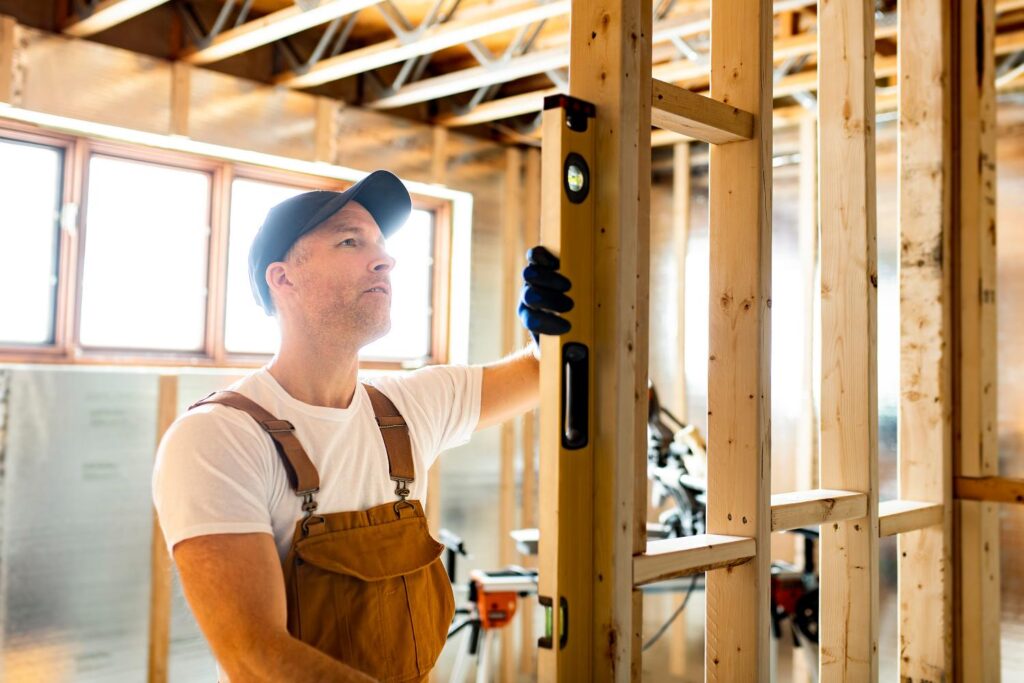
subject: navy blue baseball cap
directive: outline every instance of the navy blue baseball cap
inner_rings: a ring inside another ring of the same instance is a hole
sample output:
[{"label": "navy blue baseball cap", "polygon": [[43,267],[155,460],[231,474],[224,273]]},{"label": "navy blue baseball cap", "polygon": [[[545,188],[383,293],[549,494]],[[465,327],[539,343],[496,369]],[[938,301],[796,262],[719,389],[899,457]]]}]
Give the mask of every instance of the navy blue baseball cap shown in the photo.
[{"label": "navy blue baseball cap", "polygon": [[274,206],[268,213],[251,246],[248,259],[250,284],[255,299],[268,315],[273,315],[274,308],[265,276],[266,268],[272,263],[283,260],[295,242],[329,218],[351,201],[356,201],[366,209],[374,219],[386,238],[407,222],[412,207],[410,195],[400,179],[388,171],[376,170],[343,192],[327,191],[311,191],[288,199]]}]

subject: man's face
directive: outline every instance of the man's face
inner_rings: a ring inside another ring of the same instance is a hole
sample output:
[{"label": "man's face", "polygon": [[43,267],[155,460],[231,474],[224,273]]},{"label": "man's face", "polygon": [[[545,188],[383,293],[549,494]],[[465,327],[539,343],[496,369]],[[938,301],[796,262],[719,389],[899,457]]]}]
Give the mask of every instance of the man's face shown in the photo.
[{"label": "man's face", "polygon": [[361,347],[385,335],[390,330],[390,309],[391,297],[390,274],[395,262],[386,252],[384,238],[375,220],[363,206],[355,202],[349,203],[297,242],[288,257],[290,278],[295,285],[294,300],[299,309],[308,334],[325,335],[336,341],[346,340]]}]

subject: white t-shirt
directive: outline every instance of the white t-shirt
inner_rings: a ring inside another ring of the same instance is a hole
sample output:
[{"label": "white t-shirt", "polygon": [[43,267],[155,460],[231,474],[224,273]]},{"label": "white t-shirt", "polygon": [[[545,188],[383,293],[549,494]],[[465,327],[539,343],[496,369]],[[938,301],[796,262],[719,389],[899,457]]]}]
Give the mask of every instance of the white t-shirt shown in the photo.
[{"label": "white t-shirt", "polygon": [[[273,535],[282,562],[290,546],[296,521],[302,517],[301,499],[293,493],[272,440],[247,412],[216,404],[201,406],[179,417],[166,433],[159,446],[153,477],[153,497],[169,552],[181,540],[208,534],[264,532]],[[387,456],[366,389],[359,383],[349,408],[341,409],[309,405],[290,396],[264,367],[229,387],[248,397],[279,419],[289,420],[320,476],[319,513],[361,510],[395,500],[395,483],[390,480]],[[425,501],[428,470],[441,451],[467,442],[477,425],[480,408],[482,367],[432,366],[413,372],[367,380],[390,398],[409,425],[416,477],[411,487],[411,498]]]}]

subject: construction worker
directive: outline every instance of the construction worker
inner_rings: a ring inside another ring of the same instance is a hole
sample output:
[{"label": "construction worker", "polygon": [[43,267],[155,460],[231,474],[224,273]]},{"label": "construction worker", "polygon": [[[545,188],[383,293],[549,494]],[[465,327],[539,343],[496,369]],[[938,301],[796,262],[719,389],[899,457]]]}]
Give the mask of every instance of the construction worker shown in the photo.
[{"label": "construction worker", "polygon": [[[422,507],[429,468],[440,451],[465,443],[475,431],[514,417],[537,405],[539,377],[536,346],[486,366],[437,366],[358,382],[358,350],[389,332],[393,259],[386,252],[385,239],[407,222],[412,200],[397,177],[378,170],[344,192],[309,191],[274,206],[255,238],[249,254],[250,281],[257,303],[280,323],[281,345],[269,363],[229,387],[196,403],[170,427],[160,445],[153,477],[154,502],[189,605],[218,662],[220,681],[419,681],[427,676],[444,644],[453,609],[452,590],[439,558],[443,547],[428,535]],[[542,249],[532,250],[519,316],[533,333],[563,334],[569,326],[557,313],[571,309],[568,281],[557,272],[558,260]]]}]

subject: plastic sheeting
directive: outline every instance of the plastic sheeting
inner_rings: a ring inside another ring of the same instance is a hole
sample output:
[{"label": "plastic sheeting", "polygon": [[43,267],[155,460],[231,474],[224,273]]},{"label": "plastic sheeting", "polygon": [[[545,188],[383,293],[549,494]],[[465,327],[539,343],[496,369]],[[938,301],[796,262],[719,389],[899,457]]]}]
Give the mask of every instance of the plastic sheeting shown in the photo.
[{"label": "plastic sheeting", "polygon": [[82,372],[13,370],[9,372],[8,416],[3,487],[5,529],[0,547],[0,570],[4,600],[1,617],[4,679],[15,681],[139,681],[146,673],[152,510],[148,488],[156,424],[156,380],[154,375]]},{"label": "plastic sheeting", "polygon": [[[150,483],[156,442],[158,374],[154,372],[21,367],[0,369],[0,654],[0,681],[137,683],[147,676],[153,514]],[[189,611],[176,578],[173,585],[169,671],[170,681],[214,680],[214,661]],[[179,390],[180,408],[228,382],[222,375],[182,377]]]}]

